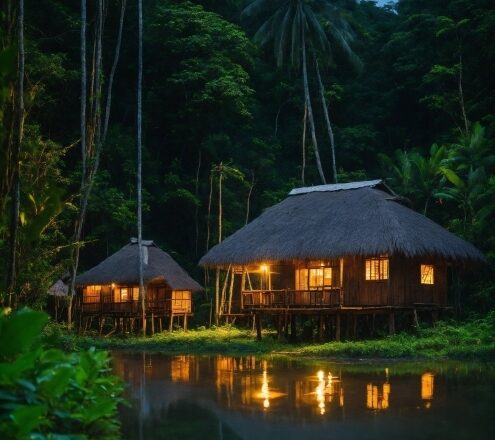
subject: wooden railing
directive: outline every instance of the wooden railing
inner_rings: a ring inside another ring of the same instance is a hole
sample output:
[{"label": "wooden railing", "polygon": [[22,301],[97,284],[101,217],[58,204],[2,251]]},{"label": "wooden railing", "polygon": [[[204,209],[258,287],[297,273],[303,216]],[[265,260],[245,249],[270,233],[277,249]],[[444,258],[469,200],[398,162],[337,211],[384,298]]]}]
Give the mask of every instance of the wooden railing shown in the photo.
[{"label": "wooden railing", "polygon": [[310,290],[293,290],[289,289],[273,290],[250,290],[241,292],[241,309],[268,308],[292,308],[296,307],[311,308],[316,308],[336,306],[343,304],[343,289],[337,288],[330,288]]},{"label": "wooden railing", "polygon": [[[140,315],[142,310],[140,301],[130,300],[132,301],[114,302],[93,302],[89,303],[85,302],[82,303],[82,310],[83,314],[105,314],[126,315],[131,316],[136,315]],[[156,315],[163,315],[168,314],[172,311],[175,313],[190,313],[192,310],[192,304],[191,299],[166,299],[162,300],[154,300],[146,302],[146,314],[154,313]]]}]

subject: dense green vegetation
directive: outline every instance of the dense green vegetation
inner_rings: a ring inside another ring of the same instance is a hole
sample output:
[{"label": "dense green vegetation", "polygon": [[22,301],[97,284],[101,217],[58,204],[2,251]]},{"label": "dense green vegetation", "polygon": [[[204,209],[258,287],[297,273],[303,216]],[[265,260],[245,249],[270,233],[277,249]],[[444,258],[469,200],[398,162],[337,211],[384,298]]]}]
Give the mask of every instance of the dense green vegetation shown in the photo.
[{"label": "dense green vegetation", "polygon": [[421,328],[416,331],[377,339],[339,342],[313,343],[308,340],[293,344],[276,340],[274,332],[266,331],[261,341],[256,341],[250,330],[243,330],[233,327],[223,327],[208,329],[203,328],[186,332],[180,331],[159,333],[151,337],[111,337],[105,338],[89,335],[84,336],[64,333],[60,341],[66,349],[75,350],[94,346],[106,349],[156,351],[173,354],[214,354],[218,353],[236,355],[263,354],[297,355],[305,357],[328,357],[332,358],[355,357],[372,359],[379,358],[468,359],[495,359],[495,315],[492,311],[486,318],[473,320],[460,325],[454,322],[439,322],[434,328]]},{"label": "dense green vegetation", "polygon": [[48,319],[47,315],[40,312],[23,309],[13,314],[1,313],[0,321],[0,437],[6,439],[34,439],[74,438],[83,439],[89,438],[116,439],[120,438],[120,423],[116,417],[118,405],[123,402],[121,395],[123,387],[120,381],[109,373],[109,359],[106,352],[92,349],[69,354],[51,346],[56,342],[43,336],[42,331]]},{"label": "dense green vegetation", "polygon": [[[452,281],[452,302],[460,316],[470,313],[484,314],[494,307],[495,240],[491,224],[495,214],[495,110],[493,90],[495,51],[491,39],[495,29],[495,13],[489,0],[403,0],[382,8],[371,1],[339,0],[328,2],[320,0],[298,1],[311,25],[307,30],[306,84],[303,80],[301,37],[296,31],[293,39],[264,23],[280,23],[277,9],[291,2],[228,0],[155,0],[144,2],[143,158],[144,238],[152,238],[201,281],[204,273],[196,266],[199,257],[219,239],[217,179],[223,178],[222,235],[226,236],[285,196],[293,186],[305,185],[321,183],[315,155],[319,154],[323,171],[329,181],[333,178],[332,142],[329,136],[329,122],[333,133],[338,181],[383,177],[417,209],[477,245],[488,256],[489,268]],[[99,167],[90,196],[81,242],[75,243],[75,225],[81,205],[80,96],[80,2],[25,0],[24,35],[25,56],[24,127],[19,160],[16,160],[17,50],[16,1],[2,2],[0,17],[0,180],[0,294],[6,303],[10,289],[14,305],[46,306],[48,286],[72,267],[73,250],[82,243],[80,269],[88,268],[123,245],[136,231],[136,117],[137,3],[126,1],[120,57],[116,66],[108,131],[103,119],[118,33],[122,1],[105,1],[102,28],[101,64],[96,62],[98,17],[97,2],[88,4],[87,54],[88,80],[87,144],[89,165],[98,160],[93,151],[100,145]],[[20,180],[19,232],[14,241],[15,179],[18,165]],[[197,299],[197,325],[206,323],[200,304],[209,302],[208,291]],[[15,284],[8,281],[12,244],[16,255]],[[308,119],[307,140],[303,140],[304,115],[311,101],[314,122]],[[328,104],[329,120],[325,116],[321,102]]]}]

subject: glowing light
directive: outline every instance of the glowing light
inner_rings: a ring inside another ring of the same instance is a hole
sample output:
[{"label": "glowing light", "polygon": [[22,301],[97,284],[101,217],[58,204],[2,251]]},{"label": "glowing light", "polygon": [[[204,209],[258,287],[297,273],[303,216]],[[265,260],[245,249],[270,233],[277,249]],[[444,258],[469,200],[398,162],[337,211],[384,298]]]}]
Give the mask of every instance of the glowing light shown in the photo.
[{"label": "glowing light", "polygon": [[433,399],[434,389],[434,376],[432,373],[426,372],[428,373],[424,373],[421,377],[421,396],[422,400],[431,400]]},{"label": "glowing light", "polygon": [[387,382],[382,385],[381,393],[379,391],[379,387],[370,383],[371,384],[367,384],[366,403],[367,408],[377,410],[383,410],[389,408],[389,396],[391,392],[391,385]]},{"label": "glowing light", "polygon": [[115,288],[115,283],[112,283],[111,285],[112,289]]},{"label": "glowing light", "polygon": [[265,368],[263,371],[263,375],[261,391],[261,395],[264,400],[263,401],[263,405],[264,409],[268,409],[270,407],[269,396],[269,388],[268,383],[267,372]]},{"label": "glowing light", "polygon": [[260,270],[261,272],[265,273],[267,272],[269,268],[268,265],[264,264],[263,264],[261,265],[260,266]]},{"label": "glowing light", "polygon": [[320,415],[324,415],[325,413],[325,387],[326,383],[324,377],[325,377],[324,372],[320,370],[317,374],[318,380],[319,382],[317,387],[315,391],[317,401]]}]

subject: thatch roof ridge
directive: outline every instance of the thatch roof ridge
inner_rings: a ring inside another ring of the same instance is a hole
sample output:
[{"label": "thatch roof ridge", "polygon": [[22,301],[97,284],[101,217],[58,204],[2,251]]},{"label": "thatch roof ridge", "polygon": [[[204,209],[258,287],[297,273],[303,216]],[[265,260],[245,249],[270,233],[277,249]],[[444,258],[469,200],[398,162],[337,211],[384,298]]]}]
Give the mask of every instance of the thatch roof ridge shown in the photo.
[{"label": "thatch roof ridge", "polygon": [[364,186],[350,190],[308,192],[290,196],[264,211],[260,216],[211,249],[200,261],[200,265],[207,266],[254,263],[264,261],[321,259],[356,255],[365,256],[384,254],[402,254],[409,257],[422,256],[436,256],[453,262],[484,261],[484,255],[471,244],[461,239],[426,217],[405,206],[385,188],[373,186]]},{"label": "thatch roof ridge", "polygon": [[[138,268],[139,258],[137,241],[131,238],[131,242],[126,245],[116,252],[105,259],[97,265],[76,277],[76,284],[79,285],[102,285],[114,283],[121,284],[139,284]],[[173,290],[188,290],[195,291],[202,290],[202,287],[193,279],[189,275],[170,255],[161,249],[152,241],[143,240],[145,259],[143,275],[146,284],[154,280],[164,280]]]}]

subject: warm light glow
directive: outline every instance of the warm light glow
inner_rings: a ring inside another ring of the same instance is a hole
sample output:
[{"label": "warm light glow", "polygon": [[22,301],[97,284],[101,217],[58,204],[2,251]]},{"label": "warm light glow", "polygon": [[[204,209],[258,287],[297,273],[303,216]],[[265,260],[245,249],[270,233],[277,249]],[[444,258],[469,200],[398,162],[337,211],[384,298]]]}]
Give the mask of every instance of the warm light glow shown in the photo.
[{"label": "warm light glow", "polygon": [[317,375],[319,382],[317,387],[315,391],[318,404],[319,412],[322,415],[326,414],[325,413],[325,387],[324,372],[320,370],[321,371],[318,371]]},{"label": "warm light glow", "polygon": [[115,283],[112,283],[111,285],[112,289],[115,288]]},{"label": "warm light glow", "polygon": [[389,277],[389,259],[386,257],[379,257],[377,258],[371,258],[365,260],[365,280],[387,280]]},{"label": "warm light glow", "polygon": [[269,267],[269,266],[265,264],[261,264],[263,265],[260,265],[260,271],[264,273],[266,273],[268,271]]},{"label": "warm light glow", "polygon": [[265,368],[263,371],[263,375],[261,391],[261,395],[263,399],[263,405],[264,409],[268,409],[270,407],[269,396],[269,390],[267,374],[267,370]]},{"label": "warm light glow", "polygon": [[389,406],[389,396],[391,392],[391,385],[387,382],[382,385],[381,394],[379,391],[379,387],[370,383],[371,384],[367,384],[366,405],[368,409],[381,410],[387,409]]},{"label": "warm light glow", "polygon": [[433,265],[429,265],[421,264],[420,267],[420,278],[421,284],[425,284],[432,285],[434,284],[434,267]]},{"label": "warm light glow", "polygon": [[174,382],[190,382],[190,368],[191,358],[184,356],[177,356],[172,359],[171,364],[171,380]]},{"label": "warm light glow", "polygon": [[433,399],[434,391],[434,376],[432,373],[426,372],[428,373],[424,373],[421,377],[421,396],[422,400],[431,400]]}]

